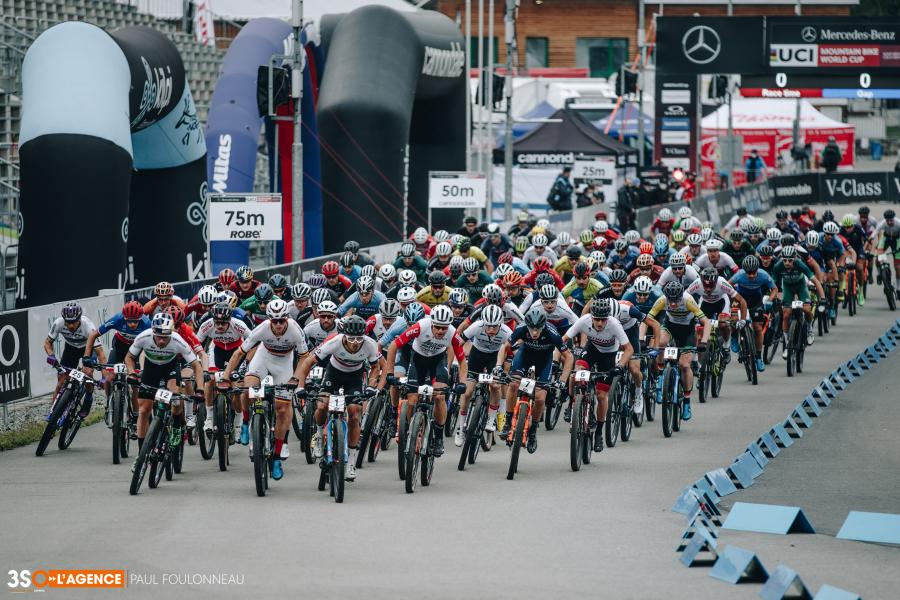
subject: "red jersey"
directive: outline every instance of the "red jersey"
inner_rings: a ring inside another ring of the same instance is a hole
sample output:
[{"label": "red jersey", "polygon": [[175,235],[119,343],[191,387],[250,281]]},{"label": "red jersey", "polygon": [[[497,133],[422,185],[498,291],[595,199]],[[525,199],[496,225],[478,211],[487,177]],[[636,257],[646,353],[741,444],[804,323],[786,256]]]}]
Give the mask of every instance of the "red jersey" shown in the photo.
[{"label": "red jersey", "polygon": [[525,286],[534,288],[535,286],[536,277],[541,273],[549,273],[554,279],[558,289],[562,290],[565,285],[560,275],[553,269],[539,272],[533,270],[523,277],[523,285]]}]

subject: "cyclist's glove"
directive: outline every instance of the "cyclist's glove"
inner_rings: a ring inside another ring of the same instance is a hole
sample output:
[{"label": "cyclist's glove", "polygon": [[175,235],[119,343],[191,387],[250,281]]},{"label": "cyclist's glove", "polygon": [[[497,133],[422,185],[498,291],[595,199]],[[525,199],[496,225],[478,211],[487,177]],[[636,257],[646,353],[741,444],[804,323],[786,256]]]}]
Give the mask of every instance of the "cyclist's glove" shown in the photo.
[{"label": "cyclist's glove", "polygon": [[503,368],[500,366],[495,366],[492,371],[492,376],[496,378],[499,378],[503,376],[504,372]]},{"label": "cyclist's glove", "polygon": [[54,354],[51,354],[47,356],[47,363],[52,366],[58,366],[59,362],[57,358]]},{"label": "cyclist's glove", "polygon": [[457,383],[454,388],[455,393],[458,394],[463,394],[466,390],[466,384],[462,383]]},{"label": "cyclist's glove", "polygon": [[86,368],[91,368],[95,366],[96,366],[96,362],[93,356],[88,356],[86,357],[82,357],[82,365]]}]

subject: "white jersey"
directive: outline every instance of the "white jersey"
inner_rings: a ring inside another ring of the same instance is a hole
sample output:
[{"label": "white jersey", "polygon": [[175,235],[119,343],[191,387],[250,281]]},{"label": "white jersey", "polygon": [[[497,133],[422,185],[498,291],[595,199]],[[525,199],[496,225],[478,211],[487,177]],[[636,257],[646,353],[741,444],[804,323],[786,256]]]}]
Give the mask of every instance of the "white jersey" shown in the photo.
[{"label": "white jersey", "polygon": [[672,281],[677,281],[683,285],[686,288],[699,278],[699,275],[695,268],[691,265],[686,265],[684,274],[680,278],[675,275],[670,267],[666,268],[658,280],[656,285],[661,289],[668,283]]},{"label": "white jersey", "polygon": [[628,339],[620,322],[614,319],[609,319],[603,329],[599,331],[593,328],[592,315],[588,314],[581,317],[570,327],[564,336],[570,339],[574,339],[580,334],[586,334],[589,342],[598,351],[604,353],[613,353],[618,351],[619,347],[629,343]]},{"label": "white jersey", "polygon": [[540,256],[544,256],[551,260],[551,264],[555,264],[558,260],[558,257],[555,251],[548,247],[544,251],[542,254],[538,254],[533,246],[530,246],[524,253],[522,259],[530,268],[534,259]]},{"label": "white jersey", "polygon": [[706,255],[707,251],[705,247],[701,246],[699,252],[696,256],[691,252],[691,246],[687,245],[678,251],[686,257],[689,257],[692,261],[696,261],[700,257]]},{"label": "white jersey", "polygon": [[166,346],[161,346],[156,343],[152,329],[144,331],[136,337],[129,349],[129,353],[136,359],[144,352],[145,359],[153,364],[162,365],[170,362],[181,356],[188,365],[198,359],[186,341],[177,333],[173,333]]},{"label": "white jersey", "polygon": [[[432,321],[430,317],[426,317],[413,325],[397,338],[398,346],[402,346],[412,340],[412,350],[421,356],[434,357],[446,352],[453,342],[456,335],[456,328],[450,325],[441,338],[435,337],[432,327]],[[462,345],[457,340],[457,344]]]},{"label": "white jersey", "polygon": [[320,344],[329,336],[338,333],[337,325],[335,320],[335,325],[332,329],[326,330],[322,327],[318,318],[305,325],[304,332],[310,343],[314,348]]},{"label": "white jersey", "polygon": [[720,252],[718,260],[714,265],[707,254],[694,261],[695,268],[698,272],[707,267],[714,267],[720,274],[727,272],[729,275],[737,270],[737,266],[733,259],[726,253]]},{"label": "white jersey", "polygon": [[745,223],[750,222],[755,218],[748,213],[742,217],[738,215],[732,216],[730,220],[724,225],[724,229],[729,232],[741,226]]},{"label": "white jersey", "polygon": [[68,345],[78,348],[86,348],[87,340],[91,333],[97,329],[94,324],[87,316],[81,316],[79,327],[73,332],[66,328],[64,319],[60,316],[54,321],[48,333],[48,338],[56,342],[57,336],[61,336]]},{"label": "white jersey", "polygon": [[225,331],[217,330],[214,319],[209,319],[203,322],[197,331],[196,336],[201,344],[205,344],[207,340],[211,340],[216,347],[226,350],[232,350],[239,346],[242,341],[246,339],[250,334],[250,330],[244,322],[232,317],[228,327]]},{"label": "white jersey", "polygon": [[343,342],[345,334],[338,334],[328,339],[317,347],[313,352],[318,360],[329,358],[329,364],[336,369],[343,372],[354,372],[361,369],[366,361],[372,364],[377,362],[381,356],[377,348],[377,343],[371,338],[365,336],[358,351],[352,352],[347,349]]},{"label": "white jersey", "polygon": [[497,353],[503,345],[512,336],[512,330],[504,324],[501,325],[497,334],[493,335],[488,335],[485,330],[484,321],[479,319],[466,329],[462,335],[465,341],[471,341],[474,348],[483,353],[492,354]]},{"label": "white jersey", "polygon": [[726,297],[730,299],[735,297],[737,293],[731,284],[722,277],[719,277],[711,290],[707,290],[703,285],[702,280],[696,280],[687,288],[686,292],[696,297],[699,295],[702,302],[709,304],[716,303]]},{"label": "white jersey", "polygon": [[272,330],[271,322],[267,319],[254,328],[247,339],[241,345],[242,351],[246,353],[260,343],[267,352],[277,355],[285,355],[295,350],[300,354],[308,353],[308,348],[306,336],[295,321],[288,319],[286,331],[281,335],[276,335]]},{"label": "white jersey", "polygon": [[[629,302],[623,301],[619,301],[619,310],[617,319],[622,326],[623,330],[627,331],[638,323],[639,316],[634,316],[638,313],[644,314],[640,310]],[[633,315],[632,311],[636,311]]]},{"label": "white jersey", "polygon": [[[375,337],[376,340],[380,339],[388,330],[390,328],[385,326],[383,320],[383,315],[380,313],[378,313],[373,316],[374,320],[374,324],[373,328],[371,332]],[[396,319],[393,321],[396,322]]]}]

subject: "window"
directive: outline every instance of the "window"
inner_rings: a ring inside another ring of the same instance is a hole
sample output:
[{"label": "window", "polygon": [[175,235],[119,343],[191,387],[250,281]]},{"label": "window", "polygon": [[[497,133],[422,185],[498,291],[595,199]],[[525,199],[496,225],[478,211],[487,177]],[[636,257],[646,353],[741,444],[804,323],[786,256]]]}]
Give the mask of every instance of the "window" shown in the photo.
[{"label": "window", "polygon": [[526,57],[525,55],[526,68],[548,67],[548,49],[549,45],[548,38],[544,37],[526,37]]},{"label": "window", "polygon": [[[494,39],[493,54],[493,61],[488,59],[489,43],[489,37],[483,37],[483,63],[485,67],[498,63],[499,50],[498,39],[495,35]],[[473,36],[470,41],[470,47],[471,51],[470,56],[471,62],[470,67],[477,68],[478,62],[478,38]]]},{"label": "window", "polygon": [[616,72],[623,63],[627,62],[628,46],[628,40],[624,38],[576,38],[576,67],[588,68],[591,77],[606,77]]}]

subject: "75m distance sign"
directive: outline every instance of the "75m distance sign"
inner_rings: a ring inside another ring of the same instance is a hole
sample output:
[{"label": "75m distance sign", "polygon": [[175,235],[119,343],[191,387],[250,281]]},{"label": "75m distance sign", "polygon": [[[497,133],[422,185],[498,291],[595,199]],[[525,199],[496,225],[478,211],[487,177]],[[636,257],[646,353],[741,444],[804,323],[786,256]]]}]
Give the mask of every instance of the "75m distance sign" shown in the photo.
[{"label": "75m distance sign", "polygon": [[278,241],[282,239],[282,206],[280,194],[211,194],[209,198],[209,241],[227,241],[250,240]]},{"label": "75m distance sign", "polygon": [[429,175],[429,208],[484,208],[486,204],[486,178],[483,174],[460,172],[441,172],[431,171]]}]

